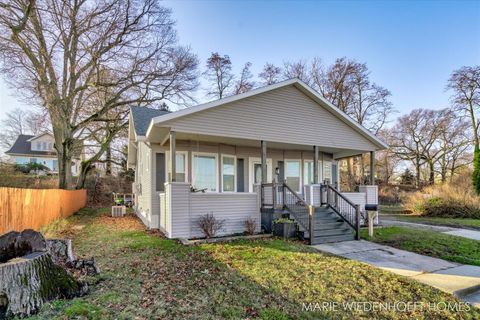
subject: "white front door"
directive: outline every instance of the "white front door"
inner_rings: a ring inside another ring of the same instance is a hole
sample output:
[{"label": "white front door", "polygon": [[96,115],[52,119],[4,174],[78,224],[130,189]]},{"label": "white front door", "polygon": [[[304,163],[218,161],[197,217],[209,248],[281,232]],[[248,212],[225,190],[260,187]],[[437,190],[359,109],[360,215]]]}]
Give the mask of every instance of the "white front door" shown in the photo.
[{"label": "white front door", "polygon": [[[254,184],[261,183],[261,158],[257,158],[251,157],[249,159],[249,192],[253,192],[253,188]],[[272,160],[271,158],[267,158],[267,182],[272,182]]]}]

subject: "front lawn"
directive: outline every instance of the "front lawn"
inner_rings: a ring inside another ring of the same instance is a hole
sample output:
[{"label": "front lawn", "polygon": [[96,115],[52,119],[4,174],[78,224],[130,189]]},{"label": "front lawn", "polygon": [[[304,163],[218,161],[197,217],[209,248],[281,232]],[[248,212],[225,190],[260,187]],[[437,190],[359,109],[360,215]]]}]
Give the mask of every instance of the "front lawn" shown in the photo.
[{"label": "front lawn", "polygon": [[368,230],[361,230],[362,238],[371,241],[405,250],[443,259],[464,264],[468,264],[480,266],[480,241],[455,236],[424,229],[405,227],[396,227],[375,228],[373,237],[368,237]]},{"label": "front lawn", "polygon": [[136,217],[112,218],[107,216],[108,210],[84,209],[78,214],[54,224],[45,230],[49,236],[66,236],[74,238],[74,249],[78,255],[95,256],[102,274],[89,280],[91,284],[90,295],[72,300],[57,300],[44,306],[35,319],[244,319],[339,319],[366,318],[389,319],[474,319],[480,317],[479,309],[473,309],[468,312],[456,312],[443,308],[396,312],[390,310],[374,311],[349,311],[340,306],[337,311],[319,311],[315,312],[302,310],[302,303],[318,303],[325,306],[346,302],[413,302],[424,303],[427,307],[430,302],[454,303],[459,301],[452,296],[412,280],[353,261],[330,255],[318,253],[311,248],[302,244],[275,239],[251,241],[242,241],[186,247],[173,240],[164,239],[158,233],[146,231]]}]

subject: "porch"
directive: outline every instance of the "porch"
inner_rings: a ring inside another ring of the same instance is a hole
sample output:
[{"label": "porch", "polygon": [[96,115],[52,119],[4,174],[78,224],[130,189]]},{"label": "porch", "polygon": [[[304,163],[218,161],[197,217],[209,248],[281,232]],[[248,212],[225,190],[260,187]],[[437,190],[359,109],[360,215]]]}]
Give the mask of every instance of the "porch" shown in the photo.
[{"label": "porch", "polygon": [[154,153],[155,183],[156,192],[152,214],[156,227],[161,229],[169,238],[194,238],[203,236],[196,223],[200,216],[211,213],[218,219],[225,222],[223,229],[219,231],[218,236],[241,233],[245,232],[245,220],[255,219],[257,232],[263,231],[271,232],[271,222],[277,217],[288,215],[297,225],[300,232],[314,244],[316,238],[327,236],[322,242],[349,240],[354,239],[336,232],[355,233],[364,220],[363,215],[365,204],[377,204],[376,186],[364,186],[356,193],[342,193],[335,187],[339,184],[338,161],[337,154],[359,154],[359,150],[342,150],[329,147],[299,145],[231,138],[228,145],[225,138],[195,135],[170,131],[162,142],[151,146]]}]

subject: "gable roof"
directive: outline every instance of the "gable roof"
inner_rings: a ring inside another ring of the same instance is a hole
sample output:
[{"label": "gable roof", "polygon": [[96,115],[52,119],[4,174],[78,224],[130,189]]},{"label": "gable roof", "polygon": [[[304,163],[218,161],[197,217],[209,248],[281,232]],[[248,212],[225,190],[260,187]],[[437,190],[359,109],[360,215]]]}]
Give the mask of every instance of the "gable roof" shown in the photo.
[{"label": "gable roof", "polygon": [[33,136],[29,139],[28,140],[29,142],[30,140],[30,142],[35,140],[46,135],[47,135],[53,138],[53,135],[51,133],[47,132],[44,132],[35,136]]},{"label": "gable roof", "polygon": [[31,148],[31,143],[30,141],[36,136],[30,135],[23,135],[23,134],[18,136],[15,142],[9,150],[4,153],[8,154],[12,154],[33,155],[56,155],[56,151],[32,151]]},{"label": "gable roof", "polygon": [[349,116],[324,98],[316,91],[300,80],[295,78],[276,83],[252,90],[248,92],[236,95],[188,108],[158,117],[153,118],[146,131],[145,135],[148,135],[154,125],[206,110],[218,107],[247,98],[280,88],[292,85],[298,89],[338,118],[356,131],[381,149],[388,148],[388,145],[354,120]]},{"label": "gable roof", "polygon": [[150,123],[153,118],[168,114],[171,112],[169,111],[161,110],[144,107],[131,106],[130,108],[133,121],[134,129],[137,136],[145,136]]}]

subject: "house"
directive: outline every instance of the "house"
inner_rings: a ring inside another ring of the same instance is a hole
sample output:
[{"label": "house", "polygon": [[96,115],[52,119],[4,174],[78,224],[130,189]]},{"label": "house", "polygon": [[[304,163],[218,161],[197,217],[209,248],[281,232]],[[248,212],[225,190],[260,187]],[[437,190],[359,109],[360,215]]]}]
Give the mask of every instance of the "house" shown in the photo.
[{"label": "house", "polygon": [[[39,163],[46,166],[53,172],[58,172],[58,162],[56,150],[54,148],[55,141],[53,135],[49,133],[42,133],[38,135],[26,135],[22,134],[18,136],[12,147],[4,153],[9,155],[16,164]],[[80,163],[80,159],[75,159],[72,163],[72,174],[76,175],[79,169]]]},{"label": "house", "polygon": [[196,224],[200,216],[210,213],[225,222],[220,234],[231,234],[243,232],[246,219],[255,219],[258,229],[270,230],[273,218],[286,213],[295,220],[300,231],[313,243],[345,240],[353,238],[364,218],[365,204],[377,204],[377,186],[362,186],[357,193],[345,193],[338,190],[338,161],[344,158],[385,149],[387,145],[326,100],[300,80],[292,79],[208,103],[170,113],[146,108],[131,107],[129,128],[128,165],[135,169],[134,192],[136,196],[136,213],[147,227],[161,230],[170,238],[190,238],[203,236]]}]

